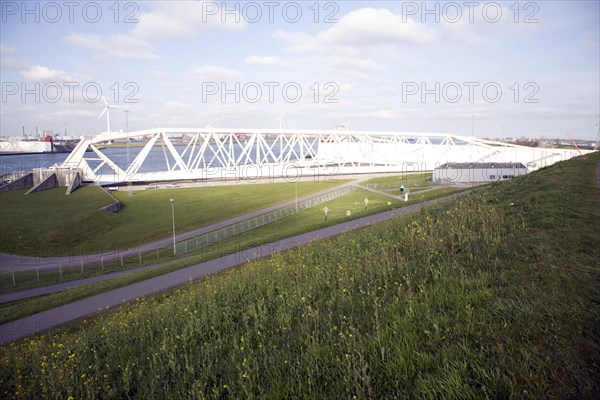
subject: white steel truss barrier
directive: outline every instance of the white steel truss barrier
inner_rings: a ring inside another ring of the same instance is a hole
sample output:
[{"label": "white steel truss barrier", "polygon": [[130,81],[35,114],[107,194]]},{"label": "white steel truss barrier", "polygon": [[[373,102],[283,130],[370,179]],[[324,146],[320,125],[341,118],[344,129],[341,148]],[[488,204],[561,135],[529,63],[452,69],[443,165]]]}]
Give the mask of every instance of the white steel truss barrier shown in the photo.
[{"label": "white steel truss barrier", "polygon": [[[520,162],[533,169],[539,168],[579,155],[577,150],[534,148],[451,134],[433,133],[330,130],[254,129],[217,129],[208,127],[203,129],[160,128],[124,133],[101,134],[93,138],[82,139],[60,167],[83,170],[83,180],[111,183],[212,179],[252,179],[281,177],[293,179],[303,176],[318,177],[352,173],[414,172],[429,170],[448,162]],[[118,163],[101,150],[99,144],[135,140],[143,146],[131,163]],[[162,159],[157,171],[157,157]],[[151,163],[153,168],[145,167]]]}]

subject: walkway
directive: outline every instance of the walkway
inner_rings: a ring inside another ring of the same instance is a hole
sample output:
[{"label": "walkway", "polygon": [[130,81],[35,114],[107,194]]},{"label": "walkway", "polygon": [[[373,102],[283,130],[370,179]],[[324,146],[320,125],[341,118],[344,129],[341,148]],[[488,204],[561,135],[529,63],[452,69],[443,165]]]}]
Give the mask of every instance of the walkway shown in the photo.
[{"label": "walkway", "polygon": [[[17,255],[5,253],[0,253],[0,272],[22,271],[33,270],[40,268],[57,267],[60,263],[63,268],[74,267],[80,267],[82,262],[84,266],[91,265],[99,265],[103,257],[105,262],[119,261],[120,254],[129,255],[148,252],[159,248],[163,248],[172,245],[173,241],[173,237],[168,237],[163,239],[142,245],[134,249],[121,250],[120,252],[112,251],[96,254],[75,255],[60,257],[33,257]],[[191,238],[240,222],[283,208],[296,204],[296,198],[282,203],[264,208],[180,234],[175,235],[177,242]],[[354,181],[298,198],[297,201],[300,202],[314,198],[327,193],[332,192],[344,187],[353,185],[359,181],[370,179],[371,175]]]},{"label": "walkway", "polygon": [[261,258],[305,244],[317,239],[328,238],[375,223],[381,222],[397,216],[416,211],[424,207],[464,195],[466,191],[458,194],[424,202],[347,222],[260,246],[248,249],[153,278],[113,290],[17,320],[0,325],[0,343],[8,343],[33,334],[39,333],[62,324],[92,315],[107,307],[114,307],[137,298],[154,294],[184,284],[190,280],[198,279],[210,274],[243,264],[247,261]]}]

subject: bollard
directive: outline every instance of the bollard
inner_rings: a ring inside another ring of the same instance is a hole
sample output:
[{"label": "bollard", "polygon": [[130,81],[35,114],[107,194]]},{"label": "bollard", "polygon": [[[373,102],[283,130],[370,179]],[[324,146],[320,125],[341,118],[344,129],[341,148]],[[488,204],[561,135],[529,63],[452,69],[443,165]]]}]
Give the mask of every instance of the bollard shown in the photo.
[{"label": "bollard", "polygon": [[121,266],[122,268],[124,266],[123,257],[122,253],[120,256]]},{"label": "bollard", "polygon": [[81,258],[80,262],[81,270],[81,274],[85,273],[84,272],[83,267],[83,261]]},{"label": "bollard", "polygon": [[404,196],[404,201],[407,202],[408,200],[408,192],[406,192]]},{"label": "bollard", "polygon": [[141,249],[138,249],[139,261],[139,263],[142,263]]},{"label": "bollard", "polygon": [[14,271],[12,271],[12,275],[13,287],[16,286]]},{"label": "bollard", "polygon": [[101,256],[101,268],[103,271],[104,267],[103,256]]}]

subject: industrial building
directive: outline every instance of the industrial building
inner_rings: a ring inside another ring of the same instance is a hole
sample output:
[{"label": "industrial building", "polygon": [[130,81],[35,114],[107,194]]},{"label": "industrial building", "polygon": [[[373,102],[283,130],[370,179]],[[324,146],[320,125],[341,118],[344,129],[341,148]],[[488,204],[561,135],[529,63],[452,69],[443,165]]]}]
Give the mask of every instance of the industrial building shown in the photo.
[{"label": "industrial building", "polygon": [[496,163],[446,163],[434,169],[432,180],[436,183],[465,183],[488,182],[511,179],[512,177],[523,175],[527,173],[527,168],[521,163],[513,163],[500,162]]}]

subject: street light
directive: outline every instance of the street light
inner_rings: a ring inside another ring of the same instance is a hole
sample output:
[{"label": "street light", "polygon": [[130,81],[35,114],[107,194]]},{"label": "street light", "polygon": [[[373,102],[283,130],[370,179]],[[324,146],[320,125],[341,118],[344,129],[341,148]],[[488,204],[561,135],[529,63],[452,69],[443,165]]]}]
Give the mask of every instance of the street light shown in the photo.
[{"label": "street light", "polygon": [[176,256],[176,241],[175,226],[174,207],[174,199],[171,198],[170,201],[172,210],[172,214],[173,234],[173,255]]}]

